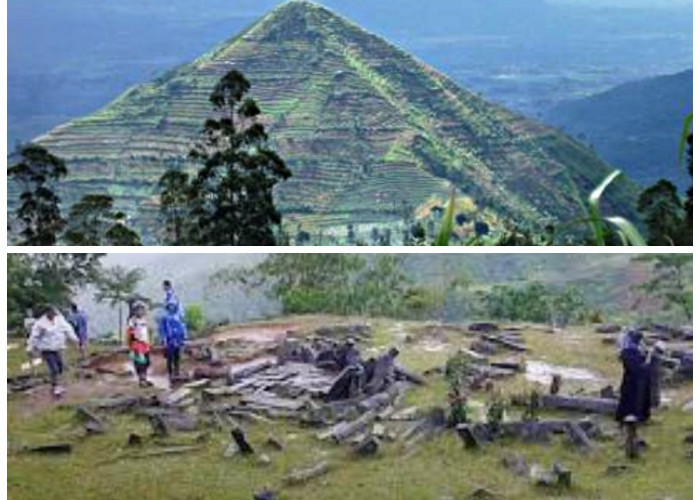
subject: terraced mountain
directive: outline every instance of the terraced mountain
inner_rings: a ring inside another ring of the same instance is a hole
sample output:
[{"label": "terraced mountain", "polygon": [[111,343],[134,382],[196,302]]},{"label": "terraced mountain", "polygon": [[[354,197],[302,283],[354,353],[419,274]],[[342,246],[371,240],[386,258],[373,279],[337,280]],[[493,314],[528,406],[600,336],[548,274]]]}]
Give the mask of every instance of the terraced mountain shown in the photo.
[{"label": "terraced mountain", "polygon": [[[88,192],[108,192],[134,218],[149,241],[158,235],[156,181],[167,167],[188,166],[186,156],[211,111],[208,96],[218,79],[233,67],[243,72],[253,84],[252,95],[259,101],[272,142],[295,175],[277,189],[276,196],[290,233],[300,227],[312,233],[343,235],[349,222],[362,230],[379,226],[395,226],[447,197],[452,183],[459,189],[460,209],[470,221],[483,220],[497,228],[506,219],[520,224],[572,219],[581,213],[580,200],[609,172],[609,167],[589,149],[557,131],[514,114],[471,93],[415,58],[321,6],[305,1],[293,1],[276,8],[250,28],[209,53],[150,82],[131,89],[98,112],[62,125],[36,140],[67,161],[71,173],[61,194],[68,205]],[[634,185],[623,180],[606,193],[610,211],[633,218]]]}]

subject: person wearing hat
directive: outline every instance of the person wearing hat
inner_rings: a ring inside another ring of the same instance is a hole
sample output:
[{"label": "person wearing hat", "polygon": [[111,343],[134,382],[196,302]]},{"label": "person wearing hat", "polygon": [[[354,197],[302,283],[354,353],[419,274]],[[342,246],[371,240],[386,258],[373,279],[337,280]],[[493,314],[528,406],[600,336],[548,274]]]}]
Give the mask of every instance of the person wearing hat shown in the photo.
[{"label": "person wearing hat", "polygon": [[31,353],[40,354],[48,370],[50,379],[52,395],[57,398],[62,396],[65,390],[60,384],[60,379],[64,371],[64,364],[62,352],[65,348],[67,339],[74,343],[79,345],[79,340],[71,326],[55,307],[49,306],[44,313],[33,325],[27,343],[27,352]]},{"label": "person wearing hat", "polygon": [[641,331],[634,329],[629,329],[621,337],[619,358],[623,366],[623,376],[620,388],[620,396],[615,419],[622,424],[626,418],[633,416],[640,423],[645,422],[649,419],[651,406],[650,373],[650,366],[642,345],[643,335]]}]

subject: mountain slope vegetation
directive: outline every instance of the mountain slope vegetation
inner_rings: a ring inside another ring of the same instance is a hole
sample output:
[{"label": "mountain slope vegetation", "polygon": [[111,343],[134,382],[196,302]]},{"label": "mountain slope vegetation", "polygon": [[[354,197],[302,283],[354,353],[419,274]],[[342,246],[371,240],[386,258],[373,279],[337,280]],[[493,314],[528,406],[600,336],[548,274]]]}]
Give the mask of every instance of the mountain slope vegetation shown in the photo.
[{"label": "mountain slope vegetation", "polygon": [[[233,67],[244,73],[253,84],[252,95],[260,103],[273,144],[295,175],[275,192],[288,228],[341,235],[348,224],[391,225],[413,217],[414,211],[437,199],[445,200],[452,184],[456,185],[468,221],[482,220],[497,228],[506,221],[522,225],[540,225],[571,220],[580,214],[581,200],[610,170],[593,152],[565,135],[496,106],[467,91],[422,62],[323,7],[306,1],[292,1],[279,7],[245,31],[205,55],[146,84],[132,88],[102,110],[62,125],[37,140],[67,162],[71,174],[61,192],[65,204],[74,202],[87,192],[106,191],[115,198],[117,207],[131,214],[149,242],[158,240],[156,181],[167,168],[191,168],[186,156],[212,111],[207,97],[219,78]],[[635,185],[623,180],[606,193],[610,211],[634,218]]]},{"label": "mountain slope vegetation", "polygon": [[593,145],[600,156],[611,164],[621,168],[632,178],[643,185],[651,185],[664,177],[685,188],[692,182],[683,169],[677,167],[677,149],[683,118],[692,111],[693,99],[693,70],[688,70],[680,73],[635,81],[615,87],[607,91],[584,98],[559,104],[546,114],[547,122],[563,127],[568,132]]}]

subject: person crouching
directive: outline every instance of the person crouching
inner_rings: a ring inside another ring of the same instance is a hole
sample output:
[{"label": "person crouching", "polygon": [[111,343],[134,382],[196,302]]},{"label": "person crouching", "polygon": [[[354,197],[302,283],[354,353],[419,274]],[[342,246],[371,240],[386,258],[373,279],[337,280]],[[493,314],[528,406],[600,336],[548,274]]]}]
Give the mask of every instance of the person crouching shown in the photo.
[{"label": "person crouching", "polygon": [[60,384],[60,379],[64,371],[64,364],[61,352],[65,349],[66,339],[68,339],[77,345],[79,341],[71,326],[55,307],[49,306],[46,311],[32,326],[27,343],[27,352],[32,353],[39,353],[49,372],[52,394],[56,399],[62,396],[65,390]]},{"label": "person crouching", "polygon": [[165,314],[161,319],[159,325],[159,334],[166,358],[168,375],[172,386],[177,381],[180,375],[180,365],[181,351],[187,337],[186,327],[181,318],[179,309],[176,303],[166,303]]},{"label": "person crouching", "polygon": [[127,328],[127,341],[129,349],[129,356],[133,363],[139,382],[139,387],[149,387],[153,385],[147,378],[147,374],[150,364],[150,353],[151,347],[148,332],[148,327],[146,319],[146,306],[142,303],[136,303],[133,307],[133,312],[128,321]]}]

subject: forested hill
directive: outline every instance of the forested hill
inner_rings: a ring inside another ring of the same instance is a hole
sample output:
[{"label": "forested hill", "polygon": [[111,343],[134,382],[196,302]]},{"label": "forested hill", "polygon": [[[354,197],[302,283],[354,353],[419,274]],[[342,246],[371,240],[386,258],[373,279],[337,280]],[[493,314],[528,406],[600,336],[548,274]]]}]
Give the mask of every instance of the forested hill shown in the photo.
[{"label": "forested hill", "polygon": [[677,150],[684,117],[693,109],[693,70],[680,73],[636,81],[618,86],[608,91],[578,100],[563,102],[546,113],[545,120],[549,123],[563,127],[567,132],[592,145],[600,156],[614,166],[619,166],[632,178],[642,185],[647,186],[654,184],[661,178],[668,178],[681,187],[689,186],[692,181],[684,169],[678,167]]},{"label": "forested hill", "polygon": [[[619,311],[630,306],[635,286],[648,279],[648,265],[634,262],[634,255],[571,255],[561,254],[533,255],[415,255],[402,256],[403,269],[414,282],[439,287],[457,276],[466,277],[474,288],[485,290],[496,285],[521,285],[535,281],[562,289],[569,285],[577,286],[589,302],[606,310]],[[109,254],[102,263],[107,267],[117,265],[142,268],[145,272],[145,278],[138,288],[138,292],[156,301],[162,300],[162,280],[167,279],[172,281],[180,298],[184,304],[201,306],[208,320],[214,322],[225,321],[242,322],[279,314],[282,308],[277,300],[266,295],[263,290],[251,291],[234,284],[222,285],[214,279],[224,269],[233,267],[250,268],[265,259],[265,254],[155,254],[129,255]],[[79,302],[87,308],[97,332],[105,333],[114,329],[117,313],[106,305],[93,302],[92,290],[84,290],[79,297]]]}]

